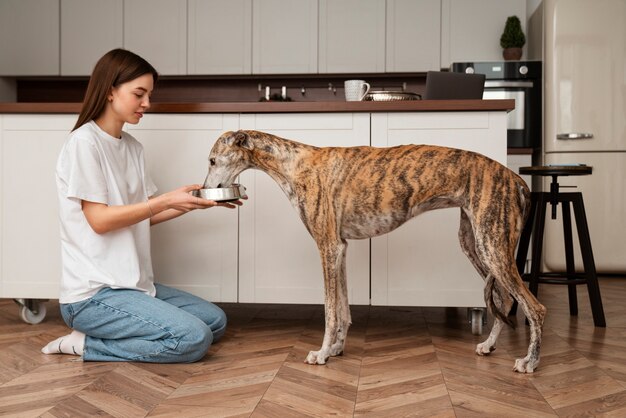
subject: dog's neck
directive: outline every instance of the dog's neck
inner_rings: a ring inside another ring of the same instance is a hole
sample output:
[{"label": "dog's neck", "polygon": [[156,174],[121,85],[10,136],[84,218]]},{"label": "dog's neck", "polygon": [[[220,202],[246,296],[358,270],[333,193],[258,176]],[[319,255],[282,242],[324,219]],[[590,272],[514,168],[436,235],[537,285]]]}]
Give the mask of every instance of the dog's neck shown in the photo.
[{"label": "dog's neck", "polygon": [[285,139],[266,133],[256,133],[254,140],[254,148],[251,152],[251,166],[266,173],[274,179],[291,200],[295,195],[292,179],[297,178],[295,174],[301,167],[300,162],[317,149],[316,147]]}]

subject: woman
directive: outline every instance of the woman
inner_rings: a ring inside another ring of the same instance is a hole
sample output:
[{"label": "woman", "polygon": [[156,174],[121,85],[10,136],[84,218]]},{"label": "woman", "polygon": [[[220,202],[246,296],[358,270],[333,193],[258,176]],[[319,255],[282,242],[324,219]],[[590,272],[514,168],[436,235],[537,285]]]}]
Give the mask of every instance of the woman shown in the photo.
[{"label": "woman", "polygon": [[202,186],[189,185],[152,198],[157,189],[145,171],[143,146],[123,129],[124,123],[137,124],[150,106],[150,96],[158,76],[156,70],[142,58],[124,49],[115,49],[104,55],[94,68],[78,120],[59,156],[56,173],[60,210],[62,250],[62,282],[59,302],[63,319],[74,331],[47,344],[41,351],[47,354],[59,353],[79,355],[86,361],[192,362],[204,357],[211,343],[219,339],[225,331],[226,319],[224,312],[213,304],[185,292],[154,283],[150,251],[150,226],[175,218],[190,211],[218,206],[234,208],[232,204],[215,202],[192,196],[189,192]]}]

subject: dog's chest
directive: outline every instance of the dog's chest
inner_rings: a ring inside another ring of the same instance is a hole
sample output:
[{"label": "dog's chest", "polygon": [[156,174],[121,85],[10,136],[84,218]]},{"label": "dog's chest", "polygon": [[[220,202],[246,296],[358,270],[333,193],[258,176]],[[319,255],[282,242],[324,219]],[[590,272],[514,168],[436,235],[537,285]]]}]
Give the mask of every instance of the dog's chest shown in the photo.
[{"label": "dog's chest", "polygon": [[407,220],[402,220],[391,214],[384,215],[366,214],[367,215],[349,217],[342,222],[341,227],[341,236],[345,239],[364,239],[385,234],[395,229],[405,222]]}]

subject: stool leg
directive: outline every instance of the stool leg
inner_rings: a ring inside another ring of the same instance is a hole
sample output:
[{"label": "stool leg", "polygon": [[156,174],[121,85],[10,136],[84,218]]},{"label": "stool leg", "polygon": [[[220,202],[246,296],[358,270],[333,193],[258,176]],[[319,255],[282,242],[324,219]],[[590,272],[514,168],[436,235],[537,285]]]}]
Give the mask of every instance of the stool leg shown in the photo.
[{"label": "stool leg", "polygon": [[[570,202],[567,201],[562,202],[563,226],[565,249],[567,279],[571,280],[575,279],[575,268],[573,246],[572,230],[570,206]],[[570,315],[577,315],[578,311],[576,285],[568,285],[568,293],[569,299]]]},{"label": "stool leg", "polygon": [[547,205],[549,204],[548,193],[538,193],[537,214],[534,227],[532,245],[532,260],[531,269],[529,277],[529,290],[537,297],[540,272],[542,253],[546,211]]},{"label": "stool leg", "polygon": [[595,266],[586,215],[582,195],[581,193],[576,193],[573,202],[573,206],[584,267],[591,307],[595,326],[600,327],[605,327],[606,325],[600,292]]}]

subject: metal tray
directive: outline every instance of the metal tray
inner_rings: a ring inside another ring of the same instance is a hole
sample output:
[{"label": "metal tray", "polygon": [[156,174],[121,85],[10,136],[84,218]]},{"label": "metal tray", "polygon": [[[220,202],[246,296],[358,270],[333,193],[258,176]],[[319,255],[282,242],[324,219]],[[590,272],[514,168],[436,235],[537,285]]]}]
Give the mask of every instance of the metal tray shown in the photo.
[{"label": "metal tray", "polygon": [[365,101],[397,101],[420,100],[422,95],[416,93],[401,91],[387,91],[382,90],[378,91],[371,91],[366,94],[362,100]]},{"label": "metal tray", "polygon": [[194,196],[218,202],[230,202],[238,200],[247,197],[246,193],[246,189],[243,185],[237,184],[233,184],[229,187],[217,188],[209,188],[194,190],[190,193]]}]

